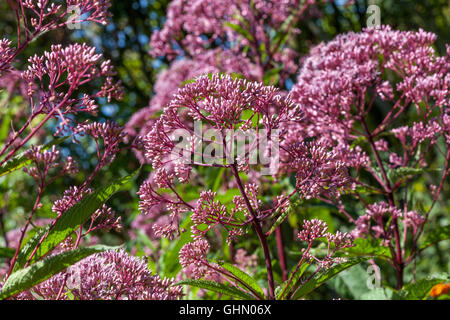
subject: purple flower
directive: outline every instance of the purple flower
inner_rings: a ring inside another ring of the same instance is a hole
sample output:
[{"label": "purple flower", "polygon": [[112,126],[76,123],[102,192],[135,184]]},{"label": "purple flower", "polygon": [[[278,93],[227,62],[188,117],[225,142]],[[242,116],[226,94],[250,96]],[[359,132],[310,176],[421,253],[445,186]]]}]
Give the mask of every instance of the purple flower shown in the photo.
[{"label": "purple flower", "polygon": [[210,247],[209,243],[205,240],[197,240],[190,243],[185,244],[182,248],[179,253],[179,261],[183,268],[190,268],[191,276],[195,279],[199,279],[206,276],[212,272],[206,259],[206,255],[209,251]]},{"label": "purple flower", "polygon": [[[90,300],[166,300],[179,299],[182,295],[181,287],[172,286],[172,280],[162,279],[157,275],[152,275],[145,261],[129,255],[124,250],[118,251],[108,251],[92,255],[71,266],[64,271],[54,276],[29,290],[18,295],[16,299],[34,299],[39,298],[56,299],[59,295],[59,299]],[[62,294],[59,294],[62,288]]]}]

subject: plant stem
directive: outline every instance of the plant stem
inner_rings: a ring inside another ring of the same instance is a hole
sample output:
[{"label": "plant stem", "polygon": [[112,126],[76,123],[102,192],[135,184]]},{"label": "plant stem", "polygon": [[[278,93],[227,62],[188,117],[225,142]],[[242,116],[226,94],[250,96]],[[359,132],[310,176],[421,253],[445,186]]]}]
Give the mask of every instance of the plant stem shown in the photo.
[{"label": "plant stem", "polygon": [[[283,291],[281,295],[283,298],[292,282],[299,269],[302,264],[304,260],[305,254],[303,254],[295,269],[291,275],[288,282],[285,286]],[[310,249],[312,245],[312,243],[311,241],[308,245],[308,247],[305,252],[309,252]],[[295,283],[294,286],[291,291],[292,293],[295,289]],[[288,293],[289,295],[289,292]]]},{"label": "plant stem", "polygon": [[44,188],[44,184],[42,180],[39,189],[38,194],[36,199],[32,210],[21,233],[21,235],[17,245],[15,253],[11,261],[10,265],[6,279],[11,275],[14,269],[15,264],[18,258],[18,257],[24,237],[33,217],[39,206],[43,192]]},{"label": "plant stem", "polygon": [[231,165],[232,172],[236,180],[239,189],[244,199],[246,206],[253,218],[252,224],[257,234],[261,244],[265,258],[268,281],[269,299],[273,300],[275,297],[274,282],[272,266],[270,254],[266,237],[263,231],[259,220],[257,215],[252,207],[244,189],[242,182],[239,176],[237,168],[235,164]]},{"label": "plant stem", "polygon": [[287,270],[285,254],[284,249],[282,234],[281,225],[277,227],[275,231],[276,235],[277,245],[278,254],[278,258],[280,262],[280,266],[282,271],[282,280],[285,281],[287,280],[287,274],[288,276]]},{"label": "plant stem", "polygon": [[[388,177],[380,156],[376,147],[373,137],[363,116],[361,116],[361,122],[363,126],[365,131],[372,150],[374,154],[379,168],[381,172],[382,176],[384,180],[384,188],[387,195],[390,206],[395,206],[393,191]],[[402,251],[397,218],[393,216],[392,223],[394,229],[395,247],[396,245],[395,251],[394,264],[397,274],[397,289],[401,289],[403,286],[403,279],[404,261],[402,255]]]}]

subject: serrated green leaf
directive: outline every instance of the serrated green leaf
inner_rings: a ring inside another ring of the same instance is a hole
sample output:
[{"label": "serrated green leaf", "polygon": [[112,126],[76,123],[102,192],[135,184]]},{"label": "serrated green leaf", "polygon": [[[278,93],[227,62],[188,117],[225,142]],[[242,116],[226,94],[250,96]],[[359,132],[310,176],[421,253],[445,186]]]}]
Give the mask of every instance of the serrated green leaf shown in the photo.
[{"label": "serrated green leaf", "polygon": [[249,294],[234,287],[217,282],[210,281],[204,280],[197,280],[187,279],[189,280],[184,280],[177,283],[174,285],[187,285],[196,287],[204,289],[229,296],[234,298],[246,300],[253,300],[254,298]]},{"label": "serrated green leaf", "polygon": [[25,268],[17,271],[12,274],[11,275],[4,284],[0,293],[0,299],[4,299],[31,288],[36,285],[48,279],[52,276],[60,272],[75,263],[92,254],[118,248],[99,245],[87,248],[81,248],[74,250],[64,252],[57,255],[51,256]]},{"label": "serrated green leaf", "polygon": [[335,276],[341,272],[351,267],[369,259],[367,258],[356,258],[358,259],[353,259],[343,263],[334,266],[329,269],[323,273],[319,273],[310,280],[301,286],[295,293],[292,298],[294,301],[304,296],[323,284],[327,281]]},{"label": "serrated green leaf", "polygon": [[[15,171],[31,163],[31,160],[26,157],[24,152],[12,158],[3,164],[0,168],[0,177]],[[49,143],[44,145],[42,148],[44,150],[48,149],[55,145],[57,145],[61,143],[70,137],[68,136],[54,140]]]},{"label": "serrated green leaf", "polygon": [[419,250],[423,250],[430,246],[437,243],[441,241],[450,239],[450,225],[448,225],[443,227],[439,227],[433,230],[426,236],[424,241],[420,244],[419,249]]},{"label": "serrated green leaf", "polygon": [[353,241],[354,246],[341,250],[346,254],[354,257],[359,256],[373,256],[385,259],[389,259],[391,257],[391,253],[388,247],[383,246],[380,239],[377,240],[371,239],[358,238]]},{"label": "serrated green leaf", "polygon": [[21,268],[25,265],[34,249],[38,244],[43,235],[49,232],[46,238],[39,247],[36,252],[31,261],[33,263],[46,255],[90,218],[92,214],[96,210],[135,175],[140,170],[138,170],[127,176],[118,179],[112,183],[96,190],[87,195],[76,204],[65,212],[50,231],[50,226],[40,230],[25,244],[19,254],[16,264],[16,269]]},{"label": "serrated green leaf", "polygon": [[245,285],[238,283],[243,289],[248,290],[249,290],[250,287],[252,291],[258,295],[256,296],[264,300],[265,296],[265,295],[262,289],[258,284],[256,280],[255,280],[249,275],[235,266],[228,263],[221,262],[217,262],[220,266],[229,272],[234,276],[243,282]]},{"label": "serrated green leaf", "polygon": [[21,247],[16,263],[13,270],[17,270],[21,268],[25,265],[27,261],[34,249],[38,244],[40,239],[49,231],[51,225],[47,225],[46,227],[33,230],[34,231],[34,235],[32,237],[28,238],[28,241],[24,242]]}]

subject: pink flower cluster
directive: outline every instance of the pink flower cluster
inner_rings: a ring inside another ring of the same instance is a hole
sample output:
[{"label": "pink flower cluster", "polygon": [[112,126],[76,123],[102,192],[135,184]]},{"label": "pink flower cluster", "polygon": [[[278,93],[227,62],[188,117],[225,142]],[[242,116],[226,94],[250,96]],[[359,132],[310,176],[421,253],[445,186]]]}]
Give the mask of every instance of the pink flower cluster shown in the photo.
[{"label": "pink flower cluster", "polygon": [[[342,233],[339,231],[335,234],[327,232],[328,227],[325,222],[317,219],[312,220],[308,220],[303,223],[302,229],[298,234],[298,239],[307,243],[308,247],[302,249],[302,258],[301,262],[306,261],[310,263],[314,262],[318,265],[318,269],[324,270],[328,269],[335,264],[345,262],[345,259],[338,257],[332,257],[338,251],[353,246],[353,237],[347,233]],[[320,238],[326,238],[328,242],[328,246],[327,251],[324,257],[319,258],[312,254],[310,251],[313,242]]]},{"label": "pink flower cluster", "polygon": [[[46,31],[56,27],[63,23],[65,24],[86,21],[90,21],[103,24],[106,24],[110,15],[108,9],[111,5],[109,0],[65,0],[66,5],[64,6],[58,3],[60,1],[42,0],[35,1],[31,0],[20,1],[23,7],[30,9],[30,22],[32,27],[41,31]],[[70,7],[77,8],[74,12],[67,12]],[[70,13],[74,16],[68,17],[67,22],[63,20]]]},{"label": "pink flower cluster", "polygon": [[[32,177],[39,183],[44,183],[51,169],[59,168],[59,173],[58,171],[57,178],[65,174],[73,174],[78,172],[78,169],[75,163],[71,157],[67,157],[65,162],[58,162],[60,157],[60,153],[54,145],[50,150],[42,150],[42,147],[38,146],[38,147],[32,145],[25,153],[25,155],[28,159],[32,160],[33,165],[29,168],[25,167],[24,171]],[[52,178],[53,180],[56,178]]]},{"label": "pink flower cluster", "polygon": [[63,196],[61,199],[55,201],[52,208],[52,211],[58,214],[58,216],[62,215],[62,214],[79,201],[86,195],[92,192],[92,190],[88,188],[89,189],[82,189],[75,186],[73,186],[68,189],[64,191]]},{"label": "pink flower cluster", "polygon": [[[86,21],[105,23],[109,14],[107,10],[110,5],[109,1],[87,0],[68,0],[65,7],[60,1],[41,0],[37,1],[8,1],[11,8],[15,13],[17,20],[17,42],[15,46],[7,39],[0,40],[0,76],[5,79],[14,78],[19,72],[24,82],[28,83],[28,91],[24,91],[21,84],[20,91],[29,105],[21,114],[25,121],[16,121],[23,124],[21,128],[12,128],[13,132],[0,151],[0,156],[5,156],[0,162],[0,166],[12,158],[30,139],[43,133],[41,129],[51,118],[57,118],[61,122],[57,133],[68,131],[76,120],[71,116],[66,115],[82,112],[96,114],[97,110],[95,99],[99,97],[114,98],[120,99],[122,95],[120,83],[116,83],[113,78],[115,73],[109,60],[101,62],[102,55],[94,53],[96,49],[85,44],[71,44],[64,47],[60,45],[54,45],[42,55],[36,54],[28,59],[29,64],[27,69],[22,72],[14,69],[14,59],[35,39],[42,33],[74,23]],[[104,77],[103,83],[97,93],[80,93],[90,82]],[[41,114],[45,114],[38,124],[31,125]],[[68,9],[74,9],[73,15]],[[10,94],[14,93],[11,87]]]},{"label": "pink flower cluster", "polygon": [[[283,122],[294,121],[301,116],[301,110],[287,98],[281,96],[275,88],[240,79],[234,79],[229,76],[215,75],[198,77],[195,82],[189,83],[179,90],[174,98],[148,134],[142,138],[143,145],[146,157],[152,160],[153,171],[148,181],[143,184],[138,194],[141,198],[140,209],[144,212],[148,212],[156,205],[169,205],[172,212],[169,229],[165,230],[170,233],[177,230],[178,214],[194,207],[187,203],[176,194],[165,196],[158,193],[157,188],[173,188],[175,181],[186,182],[190,179],[191,170],[193,166],[210,165],[196,160],[195,154],[191,163],[184,163],[172,158],[176,143],[170,138],[173,132],[180,129],[193,134],[192,145],[193,150],[201,137],[197,137],[198,133],[194,132],[193,120],[203,121],[205,125],[202,132],[210,128],[219,130],[232,129],[240,129],[244,130],[253,126],[252,119],[259,118],[259,125],[270,130],[278,129]],[[239,159],[239,167],[243,170],[248,166],[249,156],[245,155]],[[248,120],[240,119],[243,111],[249,111],[253,114]],[[202,213],[199,206],[196,214],[197,220],[203,221]],[[222,217],[217,221],[220,215],[213,219],[220,223],[226,220]],[[232,225],[235,221],[229,216],[227,224]],[[229,166],[224,164],[216,166]]]},{"label": "pink flower cluster", "polygon": [[2,76],[4,72],[10,68],[10,60],[14,53],[14,51],[11,47],[12,42],[9,40],[5,38],[1,39],[0,40],[0,76]]},{"label": "pink flower cluster", "polygon": [[[115,212],[109,207],[104,204],[92,214],[91,219],[90,228],[85,233],[91,232],[98,229],[102,229],[108,231],[112,229],[116,230],[118,232],[122,231],[122,226],[121,217],[115,217]],[[96,223],[95,227],[92,226]]]},{"label": "pink flower cluster", "polygon": [[306,199],[314,198],[320,195],[324,195],[331,198],[338,198],[343,191],[352,188],[352,183],[347,171],[348,164],[342,158],[338,152],[328,147],[324,143],[306,142],[300,142],[289,146],[285,151],[287,156],[283,165],[284,169],[283,171],[295,173],[296,181],[296,187],[300,195]]},{"label": "pink flower cluster", "polygon": [[[377,200],[373,203],[362,201],[367,213],[354,219],[346,211],[336,194],[328,195],[321,199],[338,207],[357,226],[352,235],[356,237],[370,236],[378,238],[394,252],[393,263],[401,279],[405,262],[409,263],[414,255],[406,256],[408,232],[412,232],[413,242],[417,242],[430,211],[421,214],[405,205],[404,214],[395,205],[405,195],[405,203],[408,198],[405,194],[397,194],[411,178],[420,173],[420,168],[425,168],[433,146],[445,159],[439,191],[442,191],[443,182],[448,174],[449,152],[449,121],[450,47],[447,46],[447,55],[439,57],[432,46],[437,36],[426,31],[396,31],[387,26],[380,28],[368,28],[359,33],[352,32],[339,36],[327,43],[323,43],[312,49],[299,70],[297,81],[290,94],[293,100],[301,106],[305,116],[301,123],[289,124],[286,145],[311,137],[319,144],[332,150],[344,167],[357,169],[347,176],[355,188],[350,193],[362,200],[357,188],[362,188],[366,193],[383,194],[388,202]],[[374,123],[370,116],[380,101],[389,106],[381,121]],[[417,115],[418,121],[405,125],[411,114]],[[432,195],[434,205],[440,192]],[[438,147],[438,141],[445,142]],[[371,178],[364,177],[367,172]],[[408,171],[416,174],[401,173]]]},{"label": "pink flower cluster", "polygon": [[220,201],[215,200],[216,193],[209,190],[201,193],[196,205],[191,216],[191,219],[193,223],[191,230],[194,239],[200,239],[204,237],[208,231],[219,225],[225,226],[228,233],[228,238],[227,240],[229,243],[238,236],[243,234],[242,226],[246,223],[235,216],[237,212],[244,212],[244,215],[249,215],[248,211],[243,204],[242,197],[236,196],[233,201],[236,206],[229,211],[226,206],[220,203]]},{"label": "pink flower cluster", "polygon": [[16,48],[11,48],[11,42],[7,39],[0,39],[0,77],[4,71],[9,70],[14,58],[34,39],[43,33],[72,24],[81,23],[87,21],[106,24],[110,15],[108,11],[110,4],[110,0],[66,0],[64,7],[60,1],[48,0],[40,0],[36,1],[30,0],[20,0],[18,1],[8,1],[18,20],[17,24],[23,24],[24,28],[23,33],[18,27],[18,44]]},{"label": "pink flower cluster", "polygon": [[[204,74],[223,73],[236,73],[242,75],[247,79],[251,80],[255,80],[260,77],[258,68],[251,63],[249,59],[236,55],[230,51],[226,51],[219,49],[214,49],[198,55],[193,59],[185,59],[175,60],[168,69],[159,73],[156,81],[153,87],[155,93],[149,104],[149,106],[141,109],[132,116],[126,125],[125,129],[129,137],[144,136],[152,129],[156,121],[156,118],[165,107],[168,106],[182,84]],[[137,149],[136,154],[141,162],[147,161],[141,151]]]},{"label": "pink flower cluster", "polygon": [[[190,166],[185,164],[175,163],[169,159],[176,145],[169,137],[176,129],[183,129],[195,135],[191,142],[193,151],[195,147],[196,134],[193,130],[193,121],[204,121],[207,127],[220,130],[231,129],[247,128],[252,126],[253,117],[259,118],[259,122],[265,129],[277,129],[281,123],[294,120],[300,117],[302,111],[288,98],[282,98],[277,89],[254,82],[250,82],[240,79],[233,79],[229,76],[215,74],[210,77],[206,76],[198,77],[195,82],[186,84],[183,88],[179,89],[176,96],[167,107],[152,129],[143,139],[145,154],[148,159],[152,159],[152,165],[156,172],[155,181],[159,186],[166,186],[171,183],[173,178],[177,178],[182,182],[189,180]],[[241,114],[246,110],[252,111],[253,115],[249,120],[241,120]]]},{"label": "pink flower cluster", "polygon": [[[244,46],[251,42],[258,43],[266,43],[269,39],[269,30],[278,30],[293,12],[302,12],[317,1],[311,0],[304,2],[297,0],[268,1],[264,0],[251,1],[247,0],[241,1],[236,0],[226,1],[221,0],[210,2],[199,0],[190,1],[186,0],[175,0],[170,3],[167,13],[167,20],[163,29],[152,34],[151,45],[151,54],[155,56],[167,56],[170,60],[180,54],[180,49],[190,56],[195,56],[207,49],[214,43],[220,43],[223,47]],[[242,29],[247,31],[251,39],[242,39]]]},{"label": "pink flower cluster", "polygon": [[183,268],[189,268],[190,268],[193,278],[195,279],[199,279],[211,273],[211,269],[209,268],[209,264],[207,260],[206,256],[210,248],[209,243],[205,240],[198,240],[193,242],[185,244],[182,248],[179,253],[179,261]]},{"label": "pink flower cluster", "polygon": [[[424,115],[428,115],[434,107],[449,105],[448,97],[450,57],[437,57],[432,46],[436,35],[422,31],[416,32],[394,31],[388,25],[378,29],[370,28],[360,33],[350,33],[339,36],[331,42],[322,44],[312,49],[310,54],[301,67],[296,84],[292,90],[292,98],[304,107],[305,114],[309,124],[304,130],[309,134],[340,143],[353,139],[357,133],[354,129],[358,117],[367,115],[377,95],[372,95],[370,104],[366,105],[365,97],[373,87],[381,99],[394,102],[393,112],[401,112],[411,102],[425,104],[426,108]],[[395,84],[383,79],[388,74],[398,74],[402,79]]]},{"label": "pink flower cluster", "polygon": [[352,233],[355,238],[369,236],[367,235],[372,235],[376,238],[381,238],[386,246],[388,241],[392,239],[394,226],[391,221],[394,219],[403,219],[405,224],[405,228],[412,227],[414,236],[419,228],[425,223],[425,218],[416,211],[408,211],[403,215],[401,210],[392,206],[385,202],[378,202],[368,206],[365,215],[359,216],[356,222],[356,228]]},{"label": "pink flower cluster", "polygon": [[[138,134],[142,136],[148,133],[155,123],[155,115],[168,105],[176,93],[176,89],[186,81],[203,74],[221,72],[238,74],[248,80],[262,82],[265,72],[280,67],[280,81],[295,73],[298,67],[298,54],[284,43],[284,39],[291,33],[298,31],[294,27],[300,18],[312,7],[322,1],[310,0],[306,1],[294,0],[272,1],[263,0],[253,1],[209,1],[198,0],[192,1],[176,0],[169,3],[164,29],[153,31],[150,44],[152,57],[165,56],[171,63],[168,70],[161,72],[154,87],[155,94],[148,107],[141,110],[133,115],[126,127],[127,133],[132,137]],[[140,150],[135,150],[136,154],[141,162],[150,162]],[[275,42],[273,34],[278,34]]]},{"label": "pink flower cluster", "polygon": [[[113,161],[118,153],[121,151],[120,144],[123,140],[125,135],[123,128],[116,123],[108,120],[108,121],[102,123],[96,122],[89,122],[79,123],[72,131],[74,135],[74,140],[77,141],[77,136],[91,136],[96,142],[99,165],[103,166],[107,165]],[[100,143],[102,142],[103,146],[103,152],[101,152]]]},{"label": "pink flower cluster", "polygon": [[[182,213],[186,212],[189,205],[180,198],[176,198],[175,196],[159,194],[155,189],[153,181],[151,179],[154,173],[154,171],[150,176],[140,187],[138,194],[140,198],[139,207],[140,212],[146,214],[148,219],[153,220],[152,231],[152,235],[155,237],[159,237],[163,236],[173,240],[174,234],[180,234],[180,230],[179,223]],[[170,213],[167,216],[162,214],[166,212]]]},{"label": "pink flower cluster", "polygon": [[[122,95],[119,84],[113,83],[112,77],[114,74],[110,61],[105,61],[98,65],[102,55],[95,53],[95,48],[87,46],[86,44],[73,44],[64,48],[60,45],[52,45],[50,52],[45,52],[43,56],[36,55],[28,59],[30,64],[27,70],[22,73],[22,77],[29,83],[29,95],[33,95],[35,88],[33,83],[37,80],[39,83],[39,97],[38,105],[32,108],[38,113],[50,113],[57,109],[62,115],[70,113],[87,112],[95,114],[97,107],[93,99],[96,97],[103,97],[120,99]],[[92,96],[85,95],[81,98],[73,98],[73,93],[83,85],[101,77],[107,77],[100,91],[96,94]]]},{"label": "pink flower cluster", "polygon": [[57,299],[92,300],[171,300],[181,298],[183,294],[180,287],[172,286],[173,282],[169,279],[162,279],[157,275],[152,275],[144,260],[128,255],[124,250],[118,251],[108,251],[92,255],[71,266],[64,271],[56,275],[27,291],[20,293],[16,298],[22,300],[47,299],[53,300]]},{"label": "pink flower cluster", "polygon": [[[231,240],[242,234],[243,227],[250,225],[254,227],[264,250],[264,222],[275,218],[287,209],[294,194],[299,194],[301,199],[319,199],[336,207],[357,226],[351,235],[338,232],[334,235],[326,232],[326,225],[318,220],[306,221],[298,239],[308,242],[308,249],[304,249],[302,259],[317,263],[319,269],[326,269],[342,260],[331,256],[338,250],[351,246],[353,237],[371,236],[382,239],[384,245],[390,246],[393,264],[401,278],[403,267],[412,259],[405,257],[409,229],[416,243],[428,218],[405,205],[404,213],[396,208],[397,193],[414,174],[427,165],[427,153],[434,145],[445,158],[442,180],[433,197],[434,205],[448,173],[450,132],[449,91],[450,48],[445,57],[439,57],[432,46],[436,35],[423,31],[394,31],[388,25],[356,33],[350,32],[313,48],[300,67],[297,82],[288,95],[272,87],[219,75],[201,76],[192,81],[186,65],[174,72],[174,83],[187,82],[179,89],[162,82],[155,99],[151,113],[152,120],[144,123],[142,142],[144,154],[155,170],[140,191],[142,209],[147,212],[165,204],[164,210],[173,211],[167,230],[179,232],[178,221],[182,211],[192,211],[192,231],[196,244],[204,249],[201,255],[191,243],[182,253],[185,265],[202,265],[196,278],[206,274],[207,232],[219,225],[227,230]],[[172,133],[180,129],[191,133],[192,137],[187,143],[187,150],[195,150],[203,137],[196,136],[192,120],[201,121],[206,127],[220,130],[262,128],[280,131],[281,167],[275,178],[294,173],[296,180],[295,188],[290,195],[278,195],[271,208],[261,203],[257,180],[245,185],[240,180],[238,170],[254,178],[246,158],[236,157],[237,165],[215,163],[208,166],[230,168],[235,179],[227,185],[239,188],[241,195],[234,198],[234,209],[217,200],[217,193],[203,190],[195,204],[183,200],[176,190],[175,182],[185,183],[194,180],[192,166],[206,166],[194,156],[185,161],[174,160],[173,151],[178,152]],[[254,54],[257,50],[252,42],[265,43],[267,30],[281,26],[290,14],[290,6],[299,6],[292,1],[284,1],[275,15],[273,1],[256,1],[251,8],[246,1],[232,2],[226,7],[221,1],[210,4],[200,1],[172,1],[164,30],[154,33],[151,43],[153,56],[165,55],[169,61],[182,54],[184,59],[174,61],[162,80],[184,62],[201,60],[216,47],[240,57],[242,47]],[[367,213],[355,218],[347,212],[341,194],[357,196]],[[313,256],[309,250],[314,240],[323,237],[328,240],[328,250],[323,259]],[[379,123],[374,123],[369,116],[379,103],[390,106]],[[247,57],[263,74],[270,69],[256,55]],[[404,117],[413,108],[419,121],[405,126]],[[282,56],[286,51],[268,52],[271,59]],[[446,143],[447,152],[436,145],[442,137]],[[270,256],[265,249],[266,267],[270,274]],[[204,63],[198,72],[205,73],[211,64]],[[195,256],[200,257],[196,264],[185,262]],[[170,189],[169,194],[160,194],[158,188]],[[254,114],[243,119],[242,115],[250,111]],[[261,17],[261,25],[254,21],[254,17]],[[224,72],[236,72],[234,66]],[[369,200],[363,199],[362,195],[368,195]],[[379,201],[384,196],[388,202]]]}]

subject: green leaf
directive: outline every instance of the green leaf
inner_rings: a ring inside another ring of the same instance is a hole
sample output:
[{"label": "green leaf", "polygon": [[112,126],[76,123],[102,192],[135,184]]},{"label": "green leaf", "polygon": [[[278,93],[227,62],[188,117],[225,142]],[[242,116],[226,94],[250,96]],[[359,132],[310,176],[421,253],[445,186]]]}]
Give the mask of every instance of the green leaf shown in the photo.
[{"label": "green leaf", "polygon": [[247,110],[243,110],[241,114],[241,120],[243,120],[243,121],[251,119],[252,125],[252,127],[254,127],[258,126],[258,117],[256,116],[257,114],[254,110],[248,109]]},{"label": "green leaf", "polygon": [[90,255],[96,253],[101,252],[106,250],[117,249],[117,247],[97,246],[86,248],[81,248],[74,250],[68,251],[52,256],[48,257],[14,273],[7,279],[0,292],[0,299],[4,299],[28,289],[48,279],[54,275],[62,271],[68,267]]},{"label": "green leaf", "polygon": [[359,194],[382,194],[382,192],[378,190],[374,189],[359,185],[357,185],[355,189],[355,191]]},{"label": "green leaf", "polygon": [[184,280],[177,283],[174,285],[187,285],[196,287],[204,289],[229,296],[234,298],[246,300],[253,300],[254,298],[249,294],[234,287],[217,282],[210,281],[204,280],[199,280],[187,279],[189,280]]},{"label": "green leaf", "polygon": [[15,251],[14,249],[5,247],[0,247],[0,257],[9,258],[13,258]]},{"label": "green leaf", "polygon": [[82,225],[83,223],[87,221],[94,212],[106,201],[125,184],[140,170],[138,170],[127,176],[118,179],[114,182],[99,189],[87,195],[76,204],[65,212],[50,231],[50,226],[40,230],[24,245],[18,257],[16,265],[16,269],[24,266],[34,249],[38,244],[41,238],[48,232],[49,234],[39,247],[32,259],[31,263],[35,262],[47,254]]},{"label": "green leaf", "polygon": [[[292,289],[297,286],[297,284],[300,278],[304,273],[306,270],[310,265],[309,263],[302,263],[302,264],[290,283],[289,284],[289,280],[285,281],[280,287],[279,285],[279,290],[277,287],[277,295],[276,295],[278,300],[282,300],[286,298],[291,292]],[[291,275],[290,276],[289,274],[288,279],[290,279]]]},{"label": "green leaf", "polygon": [[[0,167],[0,177],[4,175],[8,174],[21,168],[31,163],[31,160],[26,157],[24,153],[20,153],[22,154],[17,155],[6,162]],[[62,143],[64,141],[69,138],[69,136],[65,136],[65,137],[60,138],[50,142],[50,143],[44,145],[42,148],[44,150],[51,148],[54,145],[58,145]]]},{"label": "green leaf", "polygon": [[228,263],[221,262],[217,262],[220,266],[229,272],[234,276],[243,282],[245,285],[238,283],[243,289],[247,290],[251,289],[252,292],[256,293],[258,298],[264,299],[265,295],[262,289],[258,284],[256,280],[255,280],[249,275],[235,266]]},{"label": "green leaf", "polygon": [[[12,112],[10,111],[11,112],[6,112],[6,114],[2,114],[2,116],[3,120],[1,121],[0,130],[0,141],[5,142],[9,132],[11,123],[11,116]],[[8,108],[4,108],[7,110],[8,110]],[[2,145],[1,145],[2,147],[4,146]]]},{"label": "green leaf", "polygon": [[419,280],[414,283],[411,283],[404,286],[402,290],[397,293],[398,298],[406,300],[421,300],[425,299],[428,295],[433,286],[434,286],[447,280],[447,277],[436,277],[438,278],[427,279],[423,279]]},{"label": "green leaf", "polygon": [[253,41],[253,38],[249,31],[240,26],[241,25],[231,23],[229,22],[225,22],[224,25],[228,27],[234,31],[250,41]]},{"label": "green leaf", "polygon": [[436,228],[429,233],[426,237],[424,241],[420,244],[419,249],[419,250],[423,250],[427,248],[432,245],[444,240],[450,239],[450,225],[446,225],[448,226],[440,227]]},{"label": "green leaf", "polygon": [[312,291],[321,285],[341,272],[347,269],[364,261],[368,260],[368,258],[356,258],[340,264],[334,266],[329,269],[325,272],[316,274],[313,278],[301,286],[293,296],[292,299],[296,300],[304,296]]},{"label": "green leaf", "polygon": [[294,200],[290,206],[279,216],[271,228],[268,233],[268,235],[272,234],[276,229],[289,215],[294,209],[302,203],[302,200]]},{"label": "green leaf", "polygon": [[375,288],[369,289],[367,284],[368,274],[367,270],[361,265],[357,265],[340,273],[326,284],[331,287],[344,299],[360,299],[363,295],[367,294]]},{"label": "green leaf", "polygon": [[231,188],[233,189],[227,189],[227,191],[223,194],[217,194],[216,196],[216,200],[220,201],[223,204],[231,204],[234,206],[233,202],[234,197],[240,195],[240,193],[239,189],[235,188]]},{"label": "green leaf", "polygon": [[28,241],[22,243],[21,249],[18,256],[16,263],[13,270],[17,270],[21,268],[25,265],[34,249],[38,244],[40,239],[49,231],[50,227],[50,225],[48,225],[44,228],[33,229],[30,231],[33,231],[34,235],[30,238],[28,238]]},{"label": "green leaf", "polygon": [[357,146],[368,142],[367,137],[363,136],[362,136],[354,140],[350,146],[350,149],[354,149]]},{"label": "green leaf", "polygon": [[214,169],[211,175],[208,176],[208,186],[213,192],[217,192],[217,191],[221,185],[224,173],[225,173],[225,168],[206,168],[209,169]]},{"label": "green leaf", "polygon": [[349,248],[343,249],[343,252],[351,256],[373,256],[385,259],[390,259],[391,255],[389,248],[381,245],[381,240],[379,239],[375,240],[371,239],[358,238],[354,240],[354,246]]},{"label": "green leaf", "polygon": [[408,167],[400,167],[393,169],[389,169],[387,173],[388,179],[393,183],[395,183],[399,180],[412,176],[424,173],[424,169],[419,169]]},{"label": "green leaf", "polygon": [[362,300],[390,300],[394,299],[395,293],[392,289],[388,288],[375,288],[373,289],[360,295],[357,299]]},{"label": "green leaf", "polygon": [[450,300],[450,293],[444,293],[436,297],[434,297],[434,300]]},{"label": "green leaf", "polygon": [[216,192],[219,188],[222,182],[223,176],[225,172],[225,168],[221,168],[220,171],[220,172],[217,176],[214,182],[214,184],[212,190],[214,192]]}]

